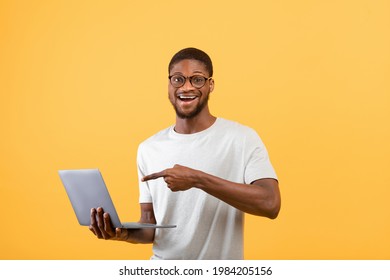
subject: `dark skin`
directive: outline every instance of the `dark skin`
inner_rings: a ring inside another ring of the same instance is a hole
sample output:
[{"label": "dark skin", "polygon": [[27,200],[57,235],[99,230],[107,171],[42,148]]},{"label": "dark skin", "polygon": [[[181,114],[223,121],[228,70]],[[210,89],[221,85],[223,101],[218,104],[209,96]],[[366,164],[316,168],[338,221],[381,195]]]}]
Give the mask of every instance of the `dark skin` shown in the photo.
[{"label": "dark skin", "polygon": [[[148,175],[142,178],[142,182],[163,178],[170,190],[174,192],[179,191],[185,191],[192,188],[198,188],[240,210],[247,213],[274,219],[278,216],[281,204],[281,197],[277,180],[269,178],[260,179],[248,184],[236,183],[184,166],[176,165],[159,172]],[[199,132],[210,127],[217,119],[210,113],[206,97],[214,90],[214,82],[211,78],[201,89],[194,88],[188,80],[181,88],[174,88],[169,82],[168,87],[169,99],[174,108],[181,113],[181,117],[177,115],[176,119],[175,132],[186,134]],[[113,228],[108,213],[104,213],[103,209],[91,209],[91,221],[90,230],[99,238],[118,240],[133,243],[152,243],[154,239],[154,229],[140,229],[134,230]],[[175,64],[170,71],[170,76],[174,73],[181,74],[186,77],[200,74],[208,78],[208,73],[203,63],[195,60],[182,60]],[[141,204],[141,214],[140,223],[156,223],[152,203]],[[188,95],[197,96],[194,100],[185,103],[179,99],[179,95]],[[203,109],[193,117],[192,114],[199,106]]]},{"label": "dark skin", "polygon": [[243,184],[232,182],[209,174],[180,165],[176,165],[172,168],[166,169],[160,172],[151,174],[143,178],[142,181],[152,180],[163,177],[169,189],[174,192],[179,191],[185,191],[193,187],[201,189],[209,194],[214,196],[236,208],[244,212],[255,215],[267,217],[273,219],[277,217],[280,209],[280,195],[278,186],[278,182],[274,179],[260,179],[255,181],[251,184]]},{"label": "dark skin", "polygon": [[[107,239],[120,241],[124,241],[132,243],[152,243],[154,239],[154,229],[124,229],[118,228],[114,229],[111,222],[109,214],[104,212],[104,210],[100,207],[96,209],[95,208],[91,209],[91,224],[89,228],[95,235],[99,239]],[[152,203],[140,203],[141,211],[141,217],[139,222],[144,223],[157,224],[154,216],[153,207]]]}]

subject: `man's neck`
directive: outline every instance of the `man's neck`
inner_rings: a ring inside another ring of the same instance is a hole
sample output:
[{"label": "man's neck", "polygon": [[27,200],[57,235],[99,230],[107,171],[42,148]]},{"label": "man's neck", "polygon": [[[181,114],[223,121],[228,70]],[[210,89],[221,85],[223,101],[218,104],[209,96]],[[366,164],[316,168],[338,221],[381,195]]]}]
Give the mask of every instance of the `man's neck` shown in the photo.
[{"label": "man's neck", "polygon": [[213,125],[216,120],[216,117],[212,116],[209,112],[208,114],[200,114],[192,118],[187,119],[183,119],[176,116],[176,121],[175,130],[177,133],[184,134],[191,134],[199,132],[204,130],[208,128]]}]

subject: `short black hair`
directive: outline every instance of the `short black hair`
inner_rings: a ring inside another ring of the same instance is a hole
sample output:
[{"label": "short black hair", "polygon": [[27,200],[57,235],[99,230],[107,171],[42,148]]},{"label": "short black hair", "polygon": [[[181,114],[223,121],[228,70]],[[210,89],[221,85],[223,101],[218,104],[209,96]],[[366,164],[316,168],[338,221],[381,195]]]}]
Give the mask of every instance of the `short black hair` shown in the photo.
[{"label": "short black hair", "polygon": [[213,75],[213,67],[212,62],[208,54],[203,51],[196,48],[186,48],[181,50],[174,55],[171,60],[168,67],[168,72],[170,72],[173,66],[177,63],[183,60],[188,59],[196,60],[201,62],[205,65],[206,69],[209,73],[210,77],[214,76]]}]

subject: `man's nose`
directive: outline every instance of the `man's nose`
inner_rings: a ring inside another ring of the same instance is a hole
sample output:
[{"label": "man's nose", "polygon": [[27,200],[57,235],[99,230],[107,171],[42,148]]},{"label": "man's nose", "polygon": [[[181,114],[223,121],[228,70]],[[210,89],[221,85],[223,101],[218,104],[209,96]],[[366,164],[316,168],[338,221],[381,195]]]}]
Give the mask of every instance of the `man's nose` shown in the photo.
[{"label": "man's nose", "polygon": [[193,90],[194,88],[190,81],[190,78],[186,78],[185,82],[181,88],[184,92],[185,91]]}]

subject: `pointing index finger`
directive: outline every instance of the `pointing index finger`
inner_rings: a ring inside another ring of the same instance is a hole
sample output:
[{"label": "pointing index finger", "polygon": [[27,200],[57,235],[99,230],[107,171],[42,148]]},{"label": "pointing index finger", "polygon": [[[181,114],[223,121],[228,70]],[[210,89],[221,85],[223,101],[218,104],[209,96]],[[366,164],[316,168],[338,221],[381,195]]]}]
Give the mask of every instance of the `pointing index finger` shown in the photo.
[{"label": "pointing index finger", "polygon": [[158,178],[166,176],[165,175],[165,170],[155,173],[153,173],[142,178],[141,181],[144,182],[151,180],[154,180]]}]

